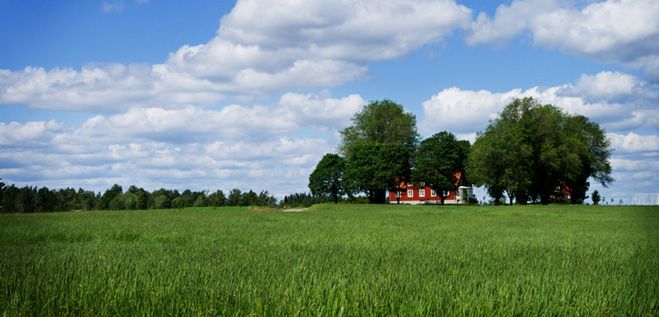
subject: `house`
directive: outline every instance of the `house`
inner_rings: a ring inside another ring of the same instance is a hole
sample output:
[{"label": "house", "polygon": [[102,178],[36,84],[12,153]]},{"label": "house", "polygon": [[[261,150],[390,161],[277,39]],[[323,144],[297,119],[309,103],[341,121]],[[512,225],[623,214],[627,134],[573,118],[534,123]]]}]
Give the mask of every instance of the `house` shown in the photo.
[{"label": "house", "polygon": [[[389,193],[389,204],[441,204],[441,198],[436,191],[432,189],[430,185],[424,182],[415,183],[409,182],[400,182],[397,190],[391,191]],[[465,186],[464,182],[462,178],[462,173],[458,171],[459,172],[454,173],[455,183],[458,187],[457,191],[449,191],[445,192],[444,204],[465,204],[469,202],[470,198],[475,200],[475,196],[473,193],[473,188],[470,186]]]}]

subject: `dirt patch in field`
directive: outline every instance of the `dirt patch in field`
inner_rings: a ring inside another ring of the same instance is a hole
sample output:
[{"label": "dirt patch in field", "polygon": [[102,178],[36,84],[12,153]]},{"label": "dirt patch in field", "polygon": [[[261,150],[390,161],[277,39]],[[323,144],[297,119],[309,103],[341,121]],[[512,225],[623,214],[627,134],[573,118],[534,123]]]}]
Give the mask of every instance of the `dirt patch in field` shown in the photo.
[{"label": "dirt patch in field", "polygon": [[251,206],[250,211],[257,213],[268,213],[281,211],[281,209],[280,208],[268,207],[252,207]]},{"label": "dirt patch in field", "polygon": [[302,212],[307,210],[310,208],[287,208],[289,209],[284,209],[284,212]]}]

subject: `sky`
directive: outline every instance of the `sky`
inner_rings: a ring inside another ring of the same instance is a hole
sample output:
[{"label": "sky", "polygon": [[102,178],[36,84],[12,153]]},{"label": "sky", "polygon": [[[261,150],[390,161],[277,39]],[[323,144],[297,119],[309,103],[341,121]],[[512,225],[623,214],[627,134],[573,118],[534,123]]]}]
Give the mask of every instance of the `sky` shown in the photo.
[{"label": "sky", "polygon": [[280,198],[289,193],[307,191],[308,176],[324,153],[337,152],[341,129],[350,124],[350,118],[371,100],[391,99],[415,115],[422,139],[444,129],[472,142],[512,99],[529,96],[563,109],[567,113],[585,115],[604,129],[613,149],[610,161],[615,182],[607,188],[591,183],[606,198],[629,203],[635,193],[659,192],[659,0],[518,0],[508,1],[408,0],[318,1],[276,0],[213,1],[209,0],[0,0],[0,177],[5,183],[54,188],[76,187],[101,191],[116,183],[125,187],[136,185],[152,191],[157,188],[204,190],[266,190]]}]

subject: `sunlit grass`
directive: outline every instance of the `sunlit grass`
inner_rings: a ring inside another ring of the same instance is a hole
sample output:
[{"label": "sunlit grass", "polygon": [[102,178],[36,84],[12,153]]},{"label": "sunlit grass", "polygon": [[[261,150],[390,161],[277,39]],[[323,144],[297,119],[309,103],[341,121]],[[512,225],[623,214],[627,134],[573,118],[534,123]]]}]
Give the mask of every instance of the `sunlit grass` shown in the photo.
[{"label": "sunlit grass", "polygon": [[659,311],[659,208],[653,207],[542,206],[508,207],[325,205],[295,214],[275,210],[236,208],[8,215],[0,215],[0,310],[5,315],[128,315],[424,315],[609,315],[656,316]]}]

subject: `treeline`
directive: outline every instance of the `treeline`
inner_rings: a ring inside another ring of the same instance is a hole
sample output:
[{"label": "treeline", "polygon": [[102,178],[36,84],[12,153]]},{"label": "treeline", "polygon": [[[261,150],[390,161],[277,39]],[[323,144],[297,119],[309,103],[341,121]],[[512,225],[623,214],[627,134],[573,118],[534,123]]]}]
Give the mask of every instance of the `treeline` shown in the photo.
[{"label": "treeline", "polygon": [[609,142],[599,125],[580,115],[570,115],[551,105],[542,105],[532,98],[514,99],[508,104],[497,119],[490,122],[485,131],[478,134],[474,145],[458,139],[451,132],[441,131],[419,142],[415,116],[404,111],[402,106],[388,100],[371,102],[353,116],[351,125],[341,131],[342,141],[338,154],[326,153],[309,177],[309,188],[314,196],[331,196],[336,203],[347,196],[363,195],[372,203],[386,203],[386,192],[400,192],[406,182],[424,183],[435,191],[443,204],[447,192],[457,190],[459,186],[472,184],[485,187],[497,205],[506,198],[520,204],[562,202],[582,204],[592,179],[605,186],[612,182],[609,159],[611,151]]},{"label": "treeline", "polygon": [[[313,195],[309,193],[294,193],[285,196],[279,203],[279,206],[286,208],[291,207],[308,207],[314,204],[330,202],[334,202],[335,198],[331,195]],[[361,204],[369,202],[363,197],[348,196],[350,197],[341,197],[337,199],[337,203],[339,201],[346,203],[357,204]]]},{"label": "treeline", "polygon": [[239,206],[266,206],[273,207],[277,205],[277,200],[266,191],[256,192],[252,190],[244,192],[238,189],[233,189],[226,194],[221,189],[214,192],[185,190],[181,192],[177,190],[160,189],[150,192],[142,188],[131,186],[125,191],[120,185],[114,185],[101,194],[89,190],[68,188],[55,190],[44,187],[39,188],[30,186],[18,187],[12,184],[7,186],[0,181],[0,211],[6,213],[15,212],[24,213],[62,211],[115,210],[164,209],[169,208]]}]

